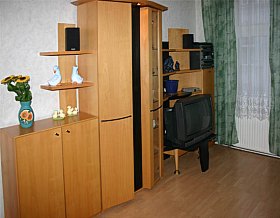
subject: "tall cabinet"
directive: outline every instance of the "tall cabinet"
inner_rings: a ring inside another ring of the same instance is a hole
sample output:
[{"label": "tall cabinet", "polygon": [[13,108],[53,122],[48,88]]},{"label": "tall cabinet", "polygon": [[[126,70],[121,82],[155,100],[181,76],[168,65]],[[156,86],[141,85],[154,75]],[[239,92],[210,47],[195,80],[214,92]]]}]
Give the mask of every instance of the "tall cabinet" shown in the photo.
[{"label": "tall cabinet", "polygon": [[78,62],[81,75],[88,80],[93,81],[96,86],[79,90],[79,100],[80,110],[94,115],[98,116],[99,124],[101,174],[102,208],[105,209],[129,200],[134,197],[133,144],[132,89],[132,50],[131,3],[123,3],[111,1],[76,1],[77,9],[78,25],[80,28],[81,50],[92,50],[97,51],[93,54],[80,56]]},{"label": "tall cabinet", "polygon": [[[141,105],[142,139],[142,150],[143,188],[152,188],[155,183],[159,180],[162,175],[163,165],[162,161],[163,159],[163,128],[162,115],[163,111],[162,78],[161,74],[162,64],[161,50],[162,32],[162,10],[150,7],[144,7],[140,9],[140,50],[141,68],[140,72],[141,76]],[[168,8],[163,8],[161,9],[165,10]]]}]

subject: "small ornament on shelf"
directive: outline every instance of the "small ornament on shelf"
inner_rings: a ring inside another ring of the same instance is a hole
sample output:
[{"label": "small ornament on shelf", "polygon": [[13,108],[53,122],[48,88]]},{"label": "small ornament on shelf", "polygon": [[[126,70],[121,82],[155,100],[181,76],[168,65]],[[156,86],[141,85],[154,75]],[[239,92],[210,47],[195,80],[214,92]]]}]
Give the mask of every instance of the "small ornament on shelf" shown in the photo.
[{"label": "small ornament on shelf", "polygon": [[77,66],[73,66],[72,71],[72,75],[71,77],[72,83],[76,83],[81,84],[83,82],[83,78],[79,75],[78,71],[78,67]]},{"label": "small ornament on shelf", "polygon": [[174,72],[174,71],[173,67],[174,63],[172,56],[169,56],[164,62],[164,73],[167,73]]},{"label": "small ornament on shelf", "polygon": [[53,77],[48,81],[48,85],[52,86],[56,86],[56,85],[60,84],[60,83],[62,79],[59,67],[56,65],[55,65],[53,69],[54,73]]},{"label": "small ornament on shelf", "polygon": [[65,112],[64,114],[63,110],[59,109],[61,110],[55,110],[52,116],[53,120],[63,120],[65,117]]},{"label": "small ornament on shelf", "polygon": [[176,60],[175,66],[175,70],[178,71],[180,70],[180,63],[177,61]]},{"label": "small ornament on shelf", "polygon": [[70,116],[74,116],[78,114],[78,110],[77,107],[74,108],[70,106],[67,106],[67,115]]}]

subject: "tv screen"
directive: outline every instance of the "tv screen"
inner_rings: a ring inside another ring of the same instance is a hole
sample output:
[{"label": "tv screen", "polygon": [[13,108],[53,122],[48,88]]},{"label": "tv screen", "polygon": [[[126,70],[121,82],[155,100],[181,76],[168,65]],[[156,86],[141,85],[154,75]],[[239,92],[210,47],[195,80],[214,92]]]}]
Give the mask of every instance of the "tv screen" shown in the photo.
[{"label": "tv screen", "polygon": [[164,111],[165,118],[166,139],[176,144],[180,144],[182,145],[190,141],[202,136],[202,137],[212,129],[212,115],[211,96],[205,94],[203,95],[197,95],[177,100],[173,108],[170,108]]}]

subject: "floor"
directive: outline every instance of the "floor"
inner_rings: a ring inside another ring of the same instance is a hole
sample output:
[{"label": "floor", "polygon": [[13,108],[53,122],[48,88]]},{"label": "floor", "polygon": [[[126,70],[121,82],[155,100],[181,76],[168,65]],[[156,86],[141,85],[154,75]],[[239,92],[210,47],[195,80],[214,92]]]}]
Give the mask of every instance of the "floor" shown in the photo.
[{"label": "floor", "polygon": [[179,166],[182,173],[178,176],[173,174],[174,168],[173,157],[165,160],[165,177],[157,183],[152,190],[141,190],[135,194],[135,199],[131,201],[109,209],[95,217],[102,218],[156,218],[154,217],[167,218],[206,217],[238,217],[242,218],[249,217],[256,218],[260,217],[269,218],[280,218],[280,159],[263,156],[233,149],[218,145],[214,145],[210,147],[210,168],[206,173],[201,173],[199,162],[196,152],[187,153],[179,159]]}]

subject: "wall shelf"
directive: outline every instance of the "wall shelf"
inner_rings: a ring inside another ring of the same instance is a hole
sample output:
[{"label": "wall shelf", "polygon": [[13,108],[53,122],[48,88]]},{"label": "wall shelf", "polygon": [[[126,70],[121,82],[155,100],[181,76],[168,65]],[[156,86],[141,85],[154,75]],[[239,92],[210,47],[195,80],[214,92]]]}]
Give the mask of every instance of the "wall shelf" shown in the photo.
[{"label": "wall shelf", "polygon": [[74,55],[92,54],[95,52],[93,51],[55,51],[51,52],[41,52],[39,53],[41,57],[42,56],[59,56]]},{"label": "wall shelf", "polygon": [[43,89],[51,91],[64,90],[71,89],[84,88],[93,86],[93,83],[91,82],[84,82],[81,84],[73,83],[75,84],[69,83],[61,83],[60,85],[54,86],[45,85],[41,85],[40,88]]}]

